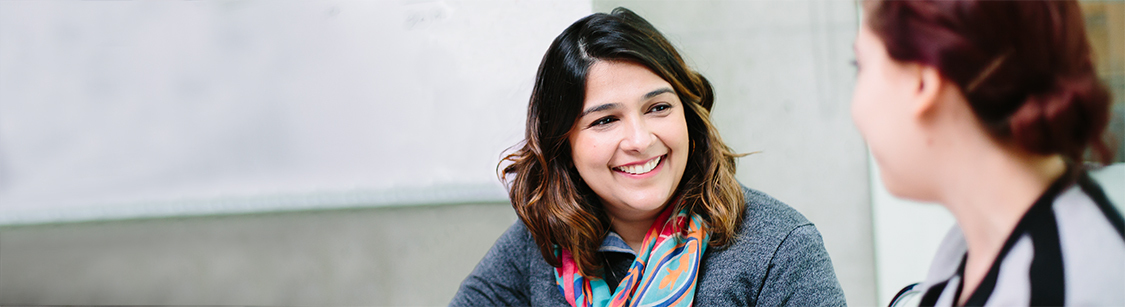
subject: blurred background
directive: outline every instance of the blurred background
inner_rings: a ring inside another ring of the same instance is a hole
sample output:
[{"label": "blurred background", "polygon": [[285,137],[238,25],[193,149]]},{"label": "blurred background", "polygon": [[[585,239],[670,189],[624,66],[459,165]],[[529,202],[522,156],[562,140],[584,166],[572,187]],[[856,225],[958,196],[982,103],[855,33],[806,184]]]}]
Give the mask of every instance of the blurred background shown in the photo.
[{"label": "blurred background", "polygon": [[[445,305],[491,244],[516,219],[495,170],[502,153],[522,139],[527,102],[540,57],[557,34],[580,17],[624,5],[651,21],[716,88],[714,120],[725,141],[738,152],[761,152],[739,159],[738,180],[792,205],[817,224],[851,306],[885,305],[901,286],[922,280],[937,243],[954,221],[942,207],[898,200],[884,191],[865,146],[849,117],[849,103],[854,80],[852,45],[861,15],[856,2],[835,0],[759,1],[677,1],[529,0],[259,1],[0,1],[0,304],[65,305]],[[1125,106],[1125,1],[1082,1],[1099,71],[1114,93],[1113,143],[1118,147],[1117,163],[1095,174],[1120,206],[1125,189],[1123,110]]]}]

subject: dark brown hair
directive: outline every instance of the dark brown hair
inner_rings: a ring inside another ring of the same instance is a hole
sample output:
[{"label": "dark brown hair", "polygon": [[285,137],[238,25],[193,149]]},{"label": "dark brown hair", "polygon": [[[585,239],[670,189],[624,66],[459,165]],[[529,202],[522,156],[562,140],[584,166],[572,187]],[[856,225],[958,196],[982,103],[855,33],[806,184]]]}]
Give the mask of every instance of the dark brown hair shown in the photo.
[{"label": "dark brown hair", "polygon": [[671,84],[682,102],[691,145],[685,172],[676,192],[684,201],[677,204],[702,217],[711,236],[711,244],[723,246],[733,237],[741,223],[744,205],[743,193],[734,176],[736,155],[722,141],[709,118],[714,94],[710,84],[704,77],[690,69],[666,38],[643,18],[624,8],[616,8],[609,14],[597,13],[578,20],[562,32],[552,43],[541,61],[528,108],[525,139],[519,149],[502,160],[501,165],[511,162],[503,169],[502,180],[507,183],[512,204],[518,216],[532,233],[544,259],[556,268],[562,264],[554,252],[559,248],[569,250],[583,276],[599,277],[602,260],[597,251],[610,228],[610,221],[596,194],[588,187],[574,168],[568,139],[584,103],[588,68],[597,61],[630,61],[644,66]]},{"label": "dark brown hair", "polygon": [[1083,18],[1075,0],[1043,1],[999,1],[977,0],[955,1],[885,1],[877,0],[865,3],[868,25],[884,43],[889,56],[896,61],[919,63],[937,68],[944,77],[957,84],[977,117],[997,140],[1012,143],[1029,152],[1045,155],[1060,154],[1071,161],[1081,161],[1088,149],[1094,161],[1107,163],[1114,157],[1103,136],[1109,120],[1110,97],[1106,86],[1099,81],[1092,61]]}]

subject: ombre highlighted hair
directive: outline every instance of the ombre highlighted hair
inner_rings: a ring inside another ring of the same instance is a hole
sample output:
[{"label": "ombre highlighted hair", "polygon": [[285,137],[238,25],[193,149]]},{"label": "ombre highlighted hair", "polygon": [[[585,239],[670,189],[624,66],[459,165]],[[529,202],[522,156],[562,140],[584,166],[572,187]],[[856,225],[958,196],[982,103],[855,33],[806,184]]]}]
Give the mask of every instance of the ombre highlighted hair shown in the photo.
[{"label": "ombre highlighted hair", "polygon": [[720,246],[727,244],[741,225],[744,206],[744,193],[735,178],[735,159],[739,156],[723,143],[709,117],[714,97],[711,85],[705,78],[688,67],[674,47],[648,22],[628,9],[616,8],[609,14],[597,13],[578,20],[562,32],[552,43],[541,61],[528,108],[525,139],[514,152],[504,158],[498,167],[503,167],[501,178],[507,185],[511,202],[518,216],[530,231],[547,263],[559,268],[561,261],[555,254],[557,248],[567,249],[571,254],[583,276],[599,278],[604,261],[597,251],[610,229],[610,219],[596,194],[588,187],[575,168],[568,140],[584,104],[588,70],[596,61],[627,61],[643,65],[670,84],[682,102],[691,145],[684,174],[675,194],[684,201],[673,204],[702,217],[711,236],[711,245]]}]

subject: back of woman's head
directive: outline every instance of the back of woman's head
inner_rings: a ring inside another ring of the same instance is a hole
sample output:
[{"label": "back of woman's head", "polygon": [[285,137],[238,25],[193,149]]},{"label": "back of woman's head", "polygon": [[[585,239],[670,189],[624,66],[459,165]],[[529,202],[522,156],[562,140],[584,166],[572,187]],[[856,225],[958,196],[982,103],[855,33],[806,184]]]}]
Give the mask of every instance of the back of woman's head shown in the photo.
[{"label": "back of woman's head", "polygon": [[1072,161],[1081,161],[1088,148],[1094,159],[1104,163],[1113,157],[1103,138],[1109,118],[1110,99],[1108,91],[1096,75],[1080,9],[1075,1],[1001,1],[979,0],[953,1],[898,1],[874,0],[866,4],[867,24],[884,43],[891,58],[900,62],[915,62],[938,68],[943,76],[957,85],[977,117],[995,139],[1013,144],[1028,152],[1044,155],[1060,154]]},{"label": "back of woman's head", "polygon": [[554,254],[556,247],[568,250],[584,274],[590,274],[601,268],[596,252],[609,228],[609,220],[597,197],[584,182],[575,168],[568,139],[584,103],[588,70],[596,61],[628,61],[644,66],[669,83],[685,106],[684,113],[692,146],[683,178],[679,185],[679,192],[689,210],[701,214],[714,231],[711,237],[723,244],[741,220],[741,211],[733,212],[732,206],[742,206],[742,192],[734,178],[734,155],[721,140],[711,124],[709,112],[713,102],[711,85],[706,79],[689,68],[673,46],[650,23],[626,8],[616,8],[610,14],[598,13],[580,19],[564,30],[551,44],[541,62],[529,104],[524,142],[519,149],[504,158],[503,180],[507,182],[511,201],[518,215],[535,238],[546,261],[553,265],[561,265]]}]

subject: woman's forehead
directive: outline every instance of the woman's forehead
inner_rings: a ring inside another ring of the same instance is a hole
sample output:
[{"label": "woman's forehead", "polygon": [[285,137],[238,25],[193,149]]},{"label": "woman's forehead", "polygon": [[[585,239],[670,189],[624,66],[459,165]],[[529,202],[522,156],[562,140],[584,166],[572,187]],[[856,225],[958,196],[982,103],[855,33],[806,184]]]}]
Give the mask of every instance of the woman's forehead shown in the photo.
[{"label": "woman's forehead", "polygon": [[671,84],[643,65],[625,61],[599,61],[591,65],[587,78],[586,93],[583,108],[585,109],[608,103],[633,103],[646,100],[659,95],[667,93],[675,94]]}]

